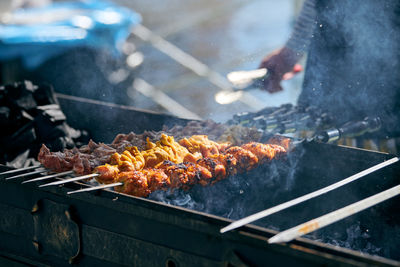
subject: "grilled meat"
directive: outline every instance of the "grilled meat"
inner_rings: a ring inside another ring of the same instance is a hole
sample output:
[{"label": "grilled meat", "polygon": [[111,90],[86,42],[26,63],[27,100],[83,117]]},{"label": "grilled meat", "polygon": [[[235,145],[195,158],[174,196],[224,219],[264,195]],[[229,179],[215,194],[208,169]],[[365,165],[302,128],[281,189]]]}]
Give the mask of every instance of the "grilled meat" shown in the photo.
[{"label": "grilled meat", "polygon": [[104,164],[106,165],[102,165],[95,168],[95,172],[99,174],[101,174],[96,178],[99,183],[106,184],[113,183],[115,179],[115,177],[117,177],[120,171],[119,170],[118,166],[116,165]]},{"label": "grilled meat", "polygon": [[142,172],[145,176],[147,179],[148,186],[150,191],[153,192],[157,190],[164,189],[170,187],[171,183],[170,177],[167,175],[163,169],[149,168],[147,168],[142,170]]},{"label": "grilled meat", "polygon": [[162,133],[160,140],[155,143],[148,141],[147,146],[147,150],[141,152],[145,162],[145,167],[155,167],[159,164],[166,160],[173,161],[171,162],[178,163],[183,162],[184,158],[190,153],[187,149],[176,142],[172,136],[168,136]]},{"label": "grilled meat", "polygon": [[60,172],[70,170],[74,170],[75,173],[81,175],[92,173],[95,167],[108,163],[110,163],[110,156],[116,153],[123,153],[126,148],[134,146],[140,149],[146,148],[147,140],[155,140],[162,133],[150,132],[145,132],[139,135],[134,133],[126,134],[119,134],[111,144],[97,143],[91,140],[90,140],[88,144],[79,148],[66,149],[62,152],[52,152],[43,144],[41,148],[38,157],[39,162],[45,167],[56,172]]},{"label": "grilled meat", "polygon": [[[255,169],[260,164],[268,162],[286,153],[286,149],[278,145],[264,144],[253,142],[240,146],[230,146],[226,143],[222,144],[209,140],[207,136],[199,135],[183,139],[178,144],[173,137],[162,134],[160,140],[154,143],[147,138],[146,149],[141,151],[135,146],[127,146],[124,151],[119,153],[110,146],[91,142],[86,146],[80,149],[68,150],[63,153],[52,153],[44,146],[39,155],[39,159],[45,167],[59,172],[72,169],[77,169],[79,174],[93,171],[99,174],[96,178],[99,183],[106,184],[120,182],[124,185],[118,186],[114,190],[136,196],[147,197],[152,191],[178,188],[189,189],[195,184],[206,185],[212,184],[229,176]],[[93,161],[96,155],[101,156],[108,155],[108,161],[104,164],[93,167]],[[122,143],[121,136],[115,139]],[[83,155],[81,151],[91,152]]]},{"label": "grilled meat", "polygon": [[[220,154],[214,154],[208,157],[203,157],[195,163],[189,162],[176,163],[167,160],[158,165],[157,168],[147,168],[137,171],[122,172],[118,174],[114,173],[118,166],[108,165],[100,166],[96,169],[100,175],[96,179],[101,183],[121,182],[130,184],[127,186],[118,186],[118,191],[137,196],[146,196],[156,190],[165,189],[169,188],[173,189],[177,188],[188,189],[197,184],[204,186],[212,184],[229,176],[248,171],[258,166],[259,163],[269,162],[284,149],[276,145],[271,145],[256,143],[252,143],[246,144],[241,147],[234,146],[229,148],[224,152]],[[134,182],[133,179],[138,179],[138,182]],[[146,177],[146,183],[142,178]],[[114,174],[114,178],[109,176]]]},{"label": "grilled meat", "polygon": [[200,159],[197,163],[210,171],[214,180],[212,182],[218,181],[223,179],[228,176],[236,174],[237,170],[236,168],[237,162],[236,158],[233,155],[229,154],[220,154],[218,155],[214,155]]},{"label": "grilled meat", "polygon": [[208,157],[215,154],[218,154],[223,151],[228,147],[232,145],[229,143],[219,143],[212,141],[208,139],[208,136],[204,135],[194,135],[189,138],[185,138],[179,141],[179,144],[183,146],[190,152],[194,154],[196,153],[200,153],[204,157]]},{"label": "grilled meat", "polygon": [[271,161],[276,155],[277,154],[281,153],[280,147],[275,147],[275,145],[265,144],[253,142],[247,144],[245,144],[241,146],[242,148],[251,152],[257,157],[260,163]]},{"label": "grilled meat", "polygon": [[194,185],[198,183],[205,185],[209,183],[208,181],[212,178],[211,172],[207,169],[197,164],[189,162],[177,164],[167,161],[165,161],[160,167],[166,174],[170,178],[171,184],[171,188],[180,188],[187,189]]},{"label": "grilled meat", "polygon": [[130,172],[125,172],[119,173],[115,181],[122,182],[123,184],[124,185],[113,187],[116,191],[140,197],[147,197],[151,192],[148,185],[148,181],[147,178],[143,172],[137,171],[128,171]]},{"label": "grilled meat", "polygon": [[145,168],[141,170],[118,172],[118,166],[107,164],[98,167],[94,170],[101,175],[95,178],[100,183],[108,184],[118,182],[124,183],[124,186],[118,186],[115,188],[118,192],[122,192],[127,194],[144,197],[148,196],[152,192],[158,190],[162,190],[170,188],[179,188],[188,189],[198,183],[204,185],[209,184],[209,180],[213,177],[208,169],[196,164],[189,162],[177,164],[170,161],[164,161],[162,165],[158,168]]},{"label": "grilled meat", "polygon": [[225,154],[229,154],[233,156],[236,160],[237,162],[236,164],[237,172],[241,173],[255,168],[258,162],[258,158],[250,151],[240,147],[236,146],[228,148],[225,152]]},{"label": "grilled meat", "polygon": [[[240,145],[247,142],[259,140],[261,136],[258,130],[237,125],[232,126],[218,123],[209,120],[207,121],[189,121],[186,126],[175,126],[169,129],[164,127],[163,131],[146,131],[141,134],[136,134],[132,133],[126,134],[118,134],[111,144],[97,143],[91,140],[88,144],[79,148],[67,149],[61,152],[51,152],[43,145],[40,151],[38,160],[47,168],[57,172],[69,170],[74,170],[76,174],[82,175],[92,173],[95,167],[104,164],[109,163],[110,156],[116,153],[122,154],[126,149],[132,154],[128,147],[136,147],[140,151],[148,149],[148,141],[152,142],[160,139],[164,132],[175,137],[176,141],[185,138],[190,139],[191,136],[208,134],[208,138],[222,142],[228,142],[234,145]],[[211,141],[207,144],[203,142],[196,137],[197,141],[204,143],[200,151],[186,154],[184,161],[195,162],[201,158],[201,152],[206,156],[212,155],[215,151],[215,144],[219,144],[216,147],[223,146],[217,150],[222,150],[227,147],[227,143],[221,144]],[[141,169],[134,165],[134,168],[128,163],[125,170]],[[153,153],[152,157],[157,158],[163,158],[157,156]],[[185,147],[187,145],[181,144]]]}]

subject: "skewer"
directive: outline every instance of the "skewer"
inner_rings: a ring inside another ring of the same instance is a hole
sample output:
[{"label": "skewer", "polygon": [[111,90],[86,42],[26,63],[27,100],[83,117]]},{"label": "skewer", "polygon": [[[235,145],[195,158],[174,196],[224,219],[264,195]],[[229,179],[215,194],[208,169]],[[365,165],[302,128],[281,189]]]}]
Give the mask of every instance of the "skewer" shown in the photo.
[{"label": "skewer", "polygon": [[0,173],[0,176],[7,175],[20,172],[34,169],[41,167],[39,166],[32,166],[24,168],[23,168],[11,170]]},{"label": "skewer", "polygon": [[296,238],[319,229],[338,221],[357,213],[368,208],[378,204],[386,200],[396,196],[400,194],[400,185],[398,185],[389,189],[357,202],[317,218],[284,231],[274,236],[268,240],[268,244],[277,243],[288,242]]},{"label": "skewer", "polygon": [[39,169],[41,170],[32,171],[34,172],[25,173],[18,175],[13,176],[5,178],[5,180],[17,179],[18,178],[29,176],[36,174],[45,173],[43,172],[48,172],[48,170],[44,169]]},{"label": "skewer", "polygon": [[86,188],[78,190],[72,191],[67,192],[67,194],[71,194],[85,192],[97,190],[103,189],[110,188],[117,186],[123,185],[123,183],[121,182],[116,182],[118,183],[114,183],[102,185],[91,187]]},{"label": "skewer", "polygon": [[220,229],[220,233],[224,233],[250,223],[275,213],[306,201],[326,193],[359,179],[369,174],[394,163],[400,160],[397,156],[391,159],[378,164],[360,172],[333,184],[313,192],[307,194],[289,201],[267,209],[241,219],[232,223],[225,227]]},{"label": "skewer", "polygon": [[53,178],[67,175],[75,173],[72,171],[67,171],[65,172],[58,173],[50,175],[49,175],[42,177],[40,177],[28,180],[22,182],[22,184],[27,183],[39,181],[47,179],[49,179]]},{"label": "skewer", "polygon": [[82,180],[93,177],[99,176],[99,174],[95,173],[94,174],[90,174],[77,177],[66,179],[45,184],[40,185],[39,187],[44,187],[48,186],[57,185],[63,184],[76,181]]}]

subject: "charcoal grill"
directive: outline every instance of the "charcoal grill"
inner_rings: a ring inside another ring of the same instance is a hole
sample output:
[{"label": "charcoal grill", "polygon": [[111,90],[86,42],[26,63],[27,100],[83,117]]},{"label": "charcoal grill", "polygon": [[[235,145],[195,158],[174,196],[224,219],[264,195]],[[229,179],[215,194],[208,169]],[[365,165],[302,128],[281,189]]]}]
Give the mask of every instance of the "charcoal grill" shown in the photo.
[{"label": "charcoal grill", "polygon": [[[67,196],[68,191],[88,186],[82,183],[74,183],[59,187],[38,188],[36,183],[21,185],[21,180],[4,181],[4,177],[0,177],[0,263],[5,265],[18,262],[25,264],[67,266],[73,264],[85,266],[99,265],[118,266],[122,265],[157,266],[278,266],[400,266],[397,250],[400,245],[400,210],[399,199],[395,198],[318,231],[307,237],[297,239],[287,244],[268,245],[267,239],[282,230],[381,191],[399,183],[400,164],[394,164],[349,185],[307,202],[226,234],[220,234],[219,230],[234,220],[275,205],[330,184],[392,157],[388,154],[311,142],[299,146],[291,153],[286,161],[278,161],[240,176],[231,177],[210,187],[195,187],[189,192],[175,192],[172,197],[168,193],[155,195],[147,199],[134,197],[106,190]],[[61,96],[60,103],[69,120],[68,124],[78,128],[89,128],[95,141],[109,142],[117,133],[130,131],[159,130],[163,124],[180,124],[186,121],[173,117],[114,105]],[[331,245],[350,235],[354,224],[370,236],[354,242],[368,242],[380,250],[375,257],[356,250]],[[191,201],[177,207],[171,198],[190,195]]]}]

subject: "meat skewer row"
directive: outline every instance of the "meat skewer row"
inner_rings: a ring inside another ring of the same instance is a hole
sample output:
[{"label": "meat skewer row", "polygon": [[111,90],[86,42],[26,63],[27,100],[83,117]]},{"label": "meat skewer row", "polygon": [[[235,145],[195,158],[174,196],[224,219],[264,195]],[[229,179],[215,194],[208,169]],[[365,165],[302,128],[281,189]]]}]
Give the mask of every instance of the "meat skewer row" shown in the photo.
[{"label": "meat skewer row", "polygon": [[109,184],[119,182],[123,184],[114,188],[116,191],[140,197],[146,197],[152,192],[159,190],[174,189],[178,188],[187,189],[191,188],[194,184],[199,184],[204,186],[212,184],[229,176],[248,171],[255,168],[259,165],[268,162],[285,154],[286,150],[282,147],[278,145],[271,145],[252,142],[244,145],[240,147],[234,146],[227,149],[221,154],[215,154],[199,159],[196,163],[190,162],[181,163],[177,164],[170,161],[165,161],[156,168],[146,168],[139,170],[120,171],[117,165],[106,164],[98,167],[94,170],[100,175],[95,179],[102,184]]},{"label": "meat skewer row", "polygon": [[[176,143],[172,136],[161,134],[160,140],[155,143],[151,142],[148,137],[145,141],[146,145],[141,144],[137,146],[123,140],[117,136],[111,145],[107,145],[102,143],[98,144],[92,141],[87,145],[80,148],[76,148],[69,150],[65,150],[62,152],[51,152],[44,144],[40,150],[38,157],[39,162],[46,168],[56,172],[61,172],[73,170],[75,174],[80,175],[91,174],[96,167],[104,164],[123,165],[124,170],[136,170],[147,167],[154,167],[165,160],[169,160],[178,163],[186,161],[196,162],[199,158],[220,152],[231,145],[228,143],[217,143],[208,139],[207,135],[199,135],[185,138]],[[136,136],[132,134],[128,136]]]},{"label": "meat skewer row", "polygon": [[[115,190],[138,196],[146,196],[156,190],[170,188],[180,188],[187,189],[197,183],[203,185],[211,184],[232,175],[250,170],[262,163],[286,153],[285,149],[278,145],[263,144],[254,142],[246,144],[241,147],[232,147],[227,143],[217,143],[208,139],[207,135],[198,135],[175,142],[173,137],[162,134],[160,140],[155,143],[150,142],[147,138],[147,150],[141,151],[135,146],[126,146],[124,151],[120,153],[113,153],[106,164],[94,168],[99,175],[97,179],[100,183],[107,184],[118,182],[124,185]],[[42,150],[39,159],[45,167],[58,169],[62,166],[69,167],[65,164],[59,164],[57,152],[52,154],[47,148]],[[82,164],[75,164],[73,168],[78,167]]]},{"label": "meat skewer row", "polygon": [[[233,155],[237,154],[237,158],[242,159],[246,157],[251,157],[253,152],[263,159],[271,160],[276,153],[280,153],[276,146],[272,145],[266,145],[258,143],[250,143],[245,145],[241,148],[236,146],[230,148],[228,144],[219,144],[208,139],[207,136],[201,135],[193,136],[188,139],[183,139],[177,143],[170,137],[164,135],[157,144],[149,143],[149,149],[144,151],[140,151],[135,147],[127,147],[123,154],[115,153],[112,155],[109,163],[117,168],[113,168],[113,172],[125,172],[137,170],[150,167],[157,168],[166,160],[176,163],[190,162],[195,163],[202,162],[205,166],[210,165],[210,167],[217,162],[221,161],[219,154],[229,151],[224,154],[231,154],[231,157],[227,159],[222,159],[223,163],[227,160],[228,164],[222,164],[227,166],[231,163]],[[239,162],[238,168],[243,170],[252,169],[253,162],[247,160],[245,165]],[[213,176],[220,176],[217,165],[216,170],[213,170]],[[222,176],[226,175],[223,170],[222,168]]]}]

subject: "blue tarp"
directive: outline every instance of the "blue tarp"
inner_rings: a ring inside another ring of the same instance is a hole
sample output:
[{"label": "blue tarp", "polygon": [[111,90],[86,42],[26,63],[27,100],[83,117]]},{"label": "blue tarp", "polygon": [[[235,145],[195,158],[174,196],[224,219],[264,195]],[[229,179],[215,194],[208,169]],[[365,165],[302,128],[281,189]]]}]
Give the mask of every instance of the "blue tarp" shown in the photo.
[{"label": "blue tarp", "polygon": [[120,46],[127,38],[132,27],[141,22],[141,16],[133,11],[106,1],[91,0],[82,2],[74,1],[53,3],[44,7],[36,8],[18,9],[4,18],[5,23],[0,25],[0,61],[5,61],[17,58],[21,58],[25,67],[30,68],[34,68],[38,66],[47,59],[74,47],[89,47],[93,48],[106,49],[115,54],[118,54]]}]

